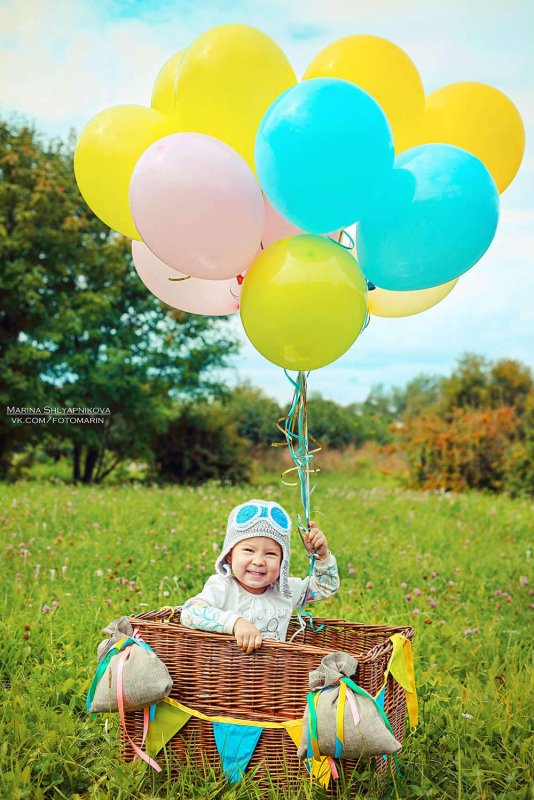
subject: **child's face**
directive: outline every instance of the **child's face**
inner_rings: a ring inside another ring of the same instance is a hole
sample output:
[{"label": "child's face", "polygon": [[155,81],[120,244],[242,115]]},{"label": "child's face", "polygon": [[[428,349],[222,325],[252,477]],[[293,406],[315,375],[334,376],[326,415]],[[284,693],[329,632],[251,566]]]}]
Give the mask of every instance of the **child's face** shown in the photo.
[{"label": "child's face", "polygon": [[280,545],[271,538],[260,536],[248,538],[236,544],[231,551],[228,558],[234,576],[240,585],[252,594],[262,594],[269,585],[278,579],[280,571],[282,552]]}]

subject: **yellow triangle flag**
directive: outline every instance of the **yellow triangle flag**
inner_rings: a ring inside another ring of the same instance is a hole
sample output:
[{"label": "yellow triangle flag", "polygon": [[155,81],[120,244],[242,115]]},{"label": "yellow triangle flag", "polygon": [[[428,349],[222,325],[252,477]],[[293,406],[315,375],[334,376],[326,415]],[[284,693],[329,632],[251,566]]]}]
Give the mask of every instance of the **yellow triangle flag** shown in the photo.
[{"label": "yellow triangle flag", "polygon": [[[313,777],[325,788],[328,788],[331,777],[331,772],[327,757],[322,757],[320,761],[313,760],[312,773]],[[292,724],[292,726],[285,728],[297,748],[301,743],[303,723],[302,722],[298,725]]]},{"label": "yellow triangle flag", "polygon": [[155,720],[149,724],[146,742],[146,751],[150,756],[155,756],[168,742],[189,720],[191,715],[165,702],[159,702],[156,707]]},{"label": "yellow triangle flag", "polygon": [[401,634],[394,634],[391,638],[393,645],[393,652],[388,665],[388,671],[406,692],[406,702],[410,724],[412,727],[418,724],[418,708],[411,642]]}]

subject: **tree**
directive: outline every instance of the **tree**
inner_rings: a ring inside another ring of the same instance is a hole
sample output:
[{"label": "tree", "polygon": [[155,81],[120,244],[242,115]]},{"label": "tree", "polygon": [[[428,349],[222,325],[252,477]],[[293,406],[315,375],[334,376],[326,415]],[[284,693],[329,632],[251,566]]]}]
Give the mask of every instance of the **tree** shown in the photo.
[{"label": "tree", "polygon": [[490,391],[488,374],[490,367],[489,361],[484,357],[474,354],[467,353],[459,358],[457,366],[451,376],[442,380],[442,411],[448,412],[455,408],[465,408],[482,409],[490,407]]},{"label": "tree", "polygon": [[443,378],[435,375],[421,374],[409,381],[402,393],[403,397],[403,401],[401,407],[402,415],[406,420],[420,415],[438,407],[440,400],[442,388]]},{"label": "tree", "polygon": [[338,405],[335,401],[324,399],[318,394],[313,394],[308,402],[308,417],[309,431],[321,444],[334,449],[343,449],[351,444],[358,446],[362,444],[365,438],[362,433],[362,428],[360,418],[351,408]]},{"label": "tree", "polygon": [[237,433],[235,421],[228,420],[228,414],[219,403],[205,403],[193,405],[185,403],[164,433],[157,435],[154,440],[153,447],[157,472],[163,480],[189,484],[198,484],[210,480],[220,480],[234,484],[248,480],[250,476],[251,463],[249,443]]},{"label": "tree", "polygon": [[532,394],[534,383],[531,370],[520,362],[512,359],[501,359],[494,364],[489,372],[490,390],[490,400],[493,408],[513,405],[520,415],[524,412],[527,404],[527,400]]},{"label": "tree", "polygon": [[[223,388],[214,371],[225,365],[237,346],[225,331],[225,321],[167,310],[141,283],[132,266],[128,241],[103,225],[84,204],[73,178],[72,147],[56,142],[43,146],[33,128],[17,128],[4,122],[0,126],[0,253],[3,261],[0,346],[2,393],[10,405],[27,406],[42,403],[55,407],[110,408],[103,425],[52,425],[45,435],[70,441],[72,448],[74,480],[100,481],[125,458],[147,454],[153,435],[167,424],[169,407],[173,397],[219,395]],[[37,432],[23,430],[19,440],[10,438],[13,432],[4,422],[0,435],[0,451],[5,469],[11,452],[21,447],[23,439]]]},{"label": "tree", "polygon": [[413,480],[417,485],[427,489],[441,489],[461,491],[471,488],[502,491],[506,484],[510,449],[515,447],[518,435],[518,420],[513,407],[481,410],[455,407],[449,420],[435,414],[428,414],[418,418],[412,418],[403,432]]},{"label": "tree", "polygon": [[441,389],[440,409],[442,413],[449,413],[455,408],[465,408],[482,409],[514,406],[520,415],[523,410],[528,396],[534,385],[531,369],[513,359],[502,359],[492,363],[483,357],[473,354],[465,354],[459,359],[458,364],[451,376],[442,380]]},{"label": "tree", "polygon": [[260,389],[254,387],[247,382],[234,389],[225,401],[225,407],[229,417],[233,422],[239,435],[247,440],[254,446],[269,446],[274,442],[280,439],[281,435],[276,427],[276,423],[285,413],[274,399],[270,398]]},{"label": "tree", "polygon": [[[0,400],[4,413],[0,418],[0,476],[6,473],[12,453],[20,449],[35,437],[35,431],[28,425],[16,425],[7,413],[7,406],[21,407],[41,405],[44,399],[39,373],[48,353],[33,346],[27,336],[38,329],[46,315],[46,308],[41,294],[46,266],[45,241],[48,233],[55,233],[45,221],[40,227],[35,221],[35,210],[42,196],[52,154],[47,154],[34,140],[34,132],[23,127],[20,131],[0,120],[0,260],[2,264],[0,302]],[[56,198],[61,203],[61,195]]]}]

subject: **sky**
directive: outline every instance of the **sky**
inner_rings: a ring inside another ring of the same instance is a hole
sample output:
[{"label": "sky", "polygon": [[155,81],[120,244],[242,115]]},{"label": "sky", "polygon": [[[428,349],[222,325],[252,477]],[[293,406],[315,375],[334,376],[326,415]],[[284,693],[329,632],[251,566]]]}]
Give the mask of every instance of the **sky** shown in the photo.
[{"label": "sky", "polygon": [[[398,319],[372,318],[370,325],[345,355],[329,366],[311,373],[308,387],[342,404],[364,399],[373,385],[401,386],[419,373],[448,374],[461,354],[472,351],[491,359],[516,358],[534,368],[533,326],[534,268],[534,153],[531,140],[534,127],[534,4],[524,0],[438,0],[181,0],[0,0],[0,112],[3,116],[15,113],[33,121],[44,134],[65,138],[72,129],[79,131],[94,114],[114,104],[131,103],[149,105],[152,84],[163,62],[209,28],[229,22],[255,25],[276,40],[289,58],[299,77],[316,53],[333,40],[358,32],[386,37],[404,49],[417,65],[427,93],[448,83],[465,80],[483,81],[505,92],[518,107],[526,127],[528,148],[516,179],[501,197],[501,215],[496,237],[486,254],[460,281],[451,294],[437,306],[419,315]],[[289,401],[292,390],[282,370],[266,361],[247,341],[237,314],[230,323],[243,345],[230,379],[235,382],[246,378],[283,403]]]}]

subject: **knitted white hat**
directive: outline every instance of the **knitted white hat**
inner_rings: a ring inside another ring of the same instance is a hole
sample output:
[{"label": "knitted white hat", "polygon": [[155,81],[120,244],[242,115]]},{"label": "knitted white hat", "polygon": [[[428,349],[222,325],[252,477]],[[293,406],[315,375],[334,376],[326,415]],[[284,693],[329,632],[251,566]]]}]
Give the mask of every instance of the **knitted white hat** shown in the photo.
[{"label": "knitted white hat", "polygon": [[276,502],[253,499],[236,507],[230,512],[225,539],[222,550],[215,563],[215,571],[226,578],[231,574],[231,567],[225,560],[234,545],[243,540],[257,536],[263,536],[273,539],[281,546],[282,552],[279,581],[280,590],[285,597],[291,598],[292,594],[289,585],[290,538],[292,526],[291,519],[285,510]]}]

